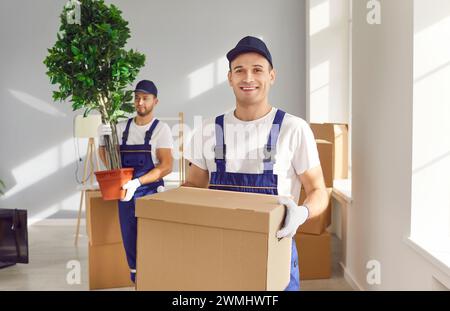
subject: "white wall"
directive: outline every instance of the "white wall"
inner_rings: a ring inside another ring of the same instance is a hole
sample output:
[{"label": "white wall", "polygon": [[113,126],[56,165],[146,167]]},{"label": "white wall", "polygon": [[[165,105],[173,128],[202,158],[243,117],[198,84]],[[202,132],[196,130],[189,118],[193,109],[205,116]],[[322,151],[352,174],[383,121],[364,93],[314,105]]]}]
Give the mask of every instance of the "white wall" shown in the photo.
[{"label": "white wall", "polygon": [[308,94],[307,117],[308,121],[319,123],[325,122],[340,123],[349,123],[349,9],[349,0],[307,0],[307,9],[309,21],[308,46],[307,68]]},{"label": "white wall", "polygon": [[431,6],[429,1],[415,0],[414,33],[414,82],[413,149],[412,210],[412,236],[421,239],[435,239],[440,236],[447,237],[450,245],[450,174],[442,172],[450,172],[450,140],[447,135],[450,131],[450,43],[448,39],[450,32],[450,0],[433,0]]},{"label": "white wall", "polygon": [[[410,234],[411,201],[413,110],[413,58],[414,36],[413,1],[407,0],[386,1],[381,1],[382,19],[381,25],[369,25],[366,21],[366,1],[353,1],[353,71],[352,100],[353,146],[352,150],[353,162],[353,204],[348,211],[346,275],[354,280],[362,289],[379,290],[430,290],[436,286],[433,276],[440,275],[442,283],[450,284],[450,280],[403,241]],[[366,265],[369,260],[377,260],[381,266],[381,284],[367,284],[366,279],[368,271]]]},{"label": "white wall", "polygon": [[[304,1],[294,0],[275,1],[267,0],[231,1],[192,0],[128,1],[113,1],[123,12],[123,17],[129,21],[132,34],[128,47],[137,49],[147,55],[147,62],[137,79],[147,78],[155,81],[159,89],[160,104],[156,114],[165,117],[173,117],[183,110],[187,124],[192,125],[194,115],[214,116],[234,106],[232,92],[225,81],[227,66],[224,56],[244,35],[254,35],[263,37],[271,51],[278,79],[270,94],[272,104],[298,116],[305,117],[305,18]],[[47,53],[46,49],[54,44],[59,25],[59,16],[65,1],[47,0],[9,0],[0,2],[0,37],[2,48],[0,54],[0,66],[2,70],[0,86],[0,129],[1,133],[0,178],[6,182],[9,193],[0,200],[0,207],[28,208],[30,217],[73,217],[75,212],[54,214],[62,209],[77,210],[79,194],[76,190],[75,173],[77,158],[72,137],[72,119],[74,114],[67,103],[53,103],[51,97],[51,87],[42,62]],[[81,141],[80,155],[85,155],[85,142]]]}]

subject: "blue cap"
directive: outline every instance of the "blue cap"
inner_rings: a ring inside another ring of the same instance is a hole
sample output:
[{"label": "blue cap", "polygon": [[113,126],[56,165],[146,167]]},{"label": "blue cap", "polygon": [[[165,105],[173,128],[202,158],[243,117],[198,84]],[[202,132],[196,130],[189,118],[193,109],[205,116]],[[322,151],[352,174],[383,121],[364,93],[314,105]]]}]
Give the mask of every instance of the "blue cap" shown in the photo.
[{"label": "blue cap", "polygon": [[235,58],[241,54],[250,52],[254,52],[259,54],[266,58],[269,62],[272,67],[273,67],[271,55],[266,45],[263,41],[258,38],[250,36],[246,36],[237,43],[236,47],[228,52],[226,56],[230,64]]},{"label": "blue cap", "polygon": [[157,89],[155,85],[152,81],[146,80],[142,80],[138,82],[134,91],[135,92],[141,92],[149,94],[153,94],[156,98],[157,96]]}]

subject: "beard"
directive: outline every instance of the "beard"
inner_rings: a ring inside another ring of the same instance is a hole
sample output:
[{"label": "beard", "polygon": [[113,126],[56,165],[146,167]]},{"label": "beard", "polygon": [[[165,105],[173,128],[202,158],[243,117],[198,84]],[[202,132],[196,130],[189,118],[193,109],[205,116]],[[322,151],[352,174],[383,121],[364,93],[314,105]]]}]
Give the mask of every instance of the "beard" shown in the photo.
[{"label": "beard", "polygon": [[152,107],[143,111],[139,110],[136,110],[137,114],[141,117],[144,117],[149,115],[153,110],[153,105]]}]

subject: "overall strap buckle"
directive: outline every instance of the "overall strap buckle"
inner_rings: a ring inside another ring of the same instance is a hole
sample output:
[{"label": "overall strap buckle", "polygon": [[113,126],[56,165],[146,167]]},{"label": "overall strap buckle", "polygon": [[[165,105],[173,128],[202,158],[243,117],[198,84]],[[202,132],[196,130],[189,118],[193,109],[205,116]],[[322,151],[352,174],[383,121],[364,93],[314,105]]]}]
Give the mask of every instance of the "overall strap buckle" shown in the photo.
[{"label": "overall strap buckle", "polygon": [[268,145],[266,144],[263,149],[264,155],[264,157],[263,162],[267,163],[268,162],[275,163],[276,147],[276,145]]},{"label": "overall strap buckle", "polygon": [[216,145],[214,148],[215,158],[215,162],[220,161],[220,160],[223,161],[225,160],[226,152],[226,145]]}]

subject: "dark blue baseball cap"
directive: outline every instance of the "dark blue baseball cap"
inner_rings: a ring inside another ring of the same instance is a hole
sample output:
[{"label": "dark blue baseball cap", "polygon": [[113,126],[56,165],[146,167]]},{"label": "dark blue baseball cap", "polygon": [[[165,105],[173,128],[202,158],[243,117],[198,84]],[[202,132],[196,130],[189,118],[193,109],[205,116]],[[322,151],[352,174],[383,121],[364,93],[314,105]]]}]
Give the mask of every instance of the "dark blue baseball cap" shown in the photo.
[{"label": "dark blue baseball cap", "polygon": [[149,94],[153,94],[156,98],[157,96],[157,89],[155,85],[152,81],[146,80],[142,80],[138,82],[134,91],[135,92],[141,92]]},{"label": "dark blue baseball cap", "polygon": [[272,58],[270,53],[266,45],[263,41],[258,38],[250,36],[246,36],[237,43],[236,47],[228,52],[226,56],[230,64],[235,58],[241,54],[250,52],[254,52],[259,54],[266,58],[269,62],[273,68]]}]

